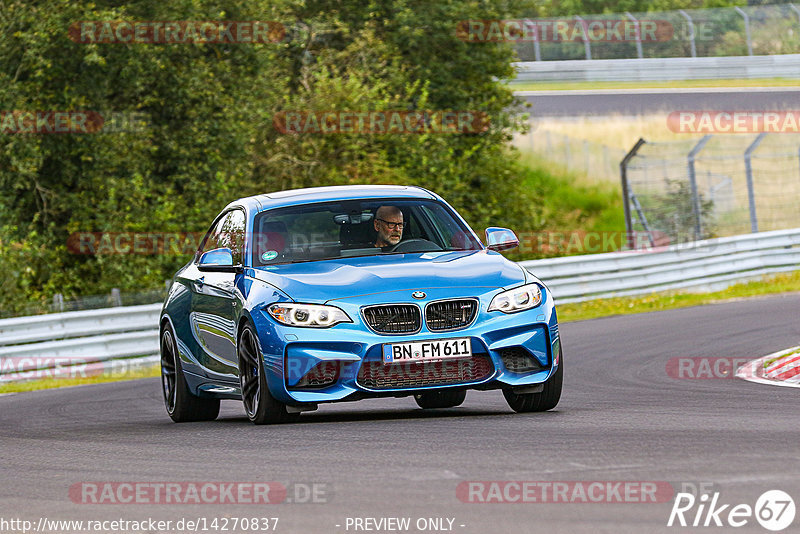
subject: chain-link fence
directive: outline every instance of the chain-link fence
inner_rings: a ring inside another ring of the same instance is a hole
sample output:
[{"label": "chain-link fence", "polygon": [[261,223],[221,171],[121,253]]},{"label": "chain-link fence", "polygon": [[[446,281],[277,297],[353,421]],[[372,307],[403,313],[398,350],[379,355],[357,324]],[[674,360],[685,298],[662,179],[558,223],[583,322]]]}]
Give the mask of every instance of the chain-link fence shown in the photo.
[{"label": "chain-link fence", "polygon": [[629,231],[645,231],[655,241],[674,243],[763,231],[800,227],[800,134],[762,134],[752,135],[709,135],[688,141],[661,143],[638,142],[622,165],[622,187],[627,193],[626,218]]},{"label": "chain-link fence", "polygon": [[800,6],[789,4],[741,7],[574,16],[557,19],[525,19],[526,33],[519,32],[515,40],[520,61],[540,61],[553,60],[738,56],[800,53]]},{"label": "chain-link fence", "polygon": [[590,181],[594,183],[612,181],[618,184],[619,174],[619,162],[625,155],[627,151],[613,147],[583,139],[574,138],[560,133],[543,129],[536,129],[532,128],[526,134],[515,136],[515,144],[522,152],[530,152],[562,167],[569,172],[574,172],[585,175]]}]

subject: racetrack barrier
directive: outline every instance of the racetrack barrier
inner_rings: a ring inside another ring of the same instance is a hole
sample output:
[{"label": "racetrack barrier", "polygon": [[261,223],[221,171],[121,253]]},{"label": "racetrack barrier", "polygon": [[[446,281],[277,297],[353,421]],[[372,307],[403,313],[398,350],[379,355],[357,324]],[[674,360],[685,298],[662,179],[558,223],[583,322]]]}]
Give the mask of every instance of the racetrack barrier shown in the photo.
[{"label": "racetrack barrier", "polygon": [[[645,294],[674,289],[716,290],[738,282],[771,274],[798,270],[800,263],[800,228],[684,243],[661,248],[564,257],[519,262],[522,266],[543,281],[552,292],[557,304],[603,298]],[[0,382],[54,376],[72,377],[76,367],[89,374],[139,367],[143,364],[157,364],[159,350],[158,325],[161,303],[41,315],[0,320]]]}]

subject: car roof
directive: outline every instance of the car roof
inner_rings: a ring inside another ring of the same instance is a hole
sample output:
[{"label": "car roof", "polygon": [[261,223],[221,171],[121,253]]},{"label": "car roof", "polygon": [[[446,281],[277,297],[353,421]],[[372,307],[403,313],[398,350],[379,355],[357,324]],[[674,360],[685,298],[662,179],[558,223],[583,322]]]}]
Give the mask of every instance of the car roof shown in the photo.
[{"label": "car roof", "polygon": [[413,198],[434,199],[439,198],[426,189],[414,186],[380,185],[345,185],[343,186],[333,186],[306,188],[274,192],[240,199],[230,205],[245,205],[256,211],[261,211],[273,208],[309,203],[344,200],[380,198]]}]

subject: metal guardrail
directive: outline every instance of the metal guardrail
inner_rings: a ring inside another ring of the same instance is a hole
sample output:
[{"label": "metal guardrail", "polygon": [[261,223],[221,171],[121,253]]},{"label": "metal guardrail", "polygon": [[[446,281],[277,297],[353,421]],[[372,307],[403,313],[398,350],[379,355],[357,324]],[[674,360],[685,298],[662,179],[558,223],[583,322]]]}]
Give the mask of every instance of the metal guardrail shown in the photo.
[{"label": "metal guardrail", "polygon": [[716,290],[738,282],[775,273],[800,270],[800,228],[692,242],[662,248],[527,261],[519,263],[544,282],[554,294],[557,303],[577,302],[601,298],[636,295],[676,289]]},{"label": "metal guardrail", "polygon": [[[800,269],[800,228],[687,243],[655,250],[620,252],[527,261],[519,263],[546,283],[559,303],[576,302],[598,298],[642,294],[665,290],[692,288],[719,288],[740,281],[768,274]],[[0,320],[0,381],[24,380],[59,371],[63,376],[70,367],[89,375],[132,365],[157,364],[159,345],[157,326],[161,303],[8,319]]]},{"label": "metal guardrail", "polygon": [[517,71],[517,77],[511,83],[551,81],[659,81],[705,79],[723,79],[800,77],[800,54],[786,54],[784,55],[713,57],[622,59],[539,61],[517,62],[512,64]]},{"label": "metal guardrail", "polygon": [[118,372],[124,369],[130,370],[158,362],[155,356],[159,353],[158,320],[162,304],[152,304],[50,314],[0,320],[0,381],[9,381],[56,376],[69,377],[91,376],[107,372]]}]

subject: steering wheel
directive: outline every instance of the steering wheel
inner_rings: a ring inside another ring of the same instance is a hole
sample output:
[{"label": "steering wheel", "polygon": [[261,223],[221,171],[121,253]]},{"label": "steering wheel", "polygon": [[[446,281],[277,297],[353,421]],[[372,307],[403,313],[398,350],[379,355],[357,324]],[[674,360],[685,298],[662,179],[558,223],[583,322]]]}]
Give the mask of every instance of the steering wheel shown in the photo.
[{"label": "steering wheel", "polygon": [[389,252],[423,252],[440,251],[443,249],[436,244],[428,240],[419,238],[414,238],[402,241],[389,250]]}]

